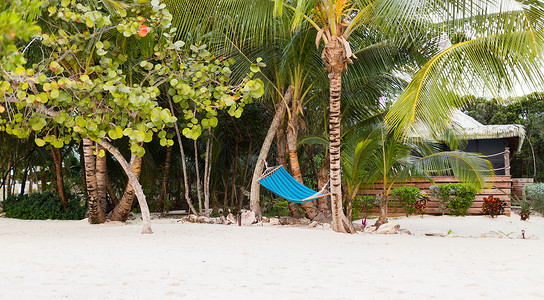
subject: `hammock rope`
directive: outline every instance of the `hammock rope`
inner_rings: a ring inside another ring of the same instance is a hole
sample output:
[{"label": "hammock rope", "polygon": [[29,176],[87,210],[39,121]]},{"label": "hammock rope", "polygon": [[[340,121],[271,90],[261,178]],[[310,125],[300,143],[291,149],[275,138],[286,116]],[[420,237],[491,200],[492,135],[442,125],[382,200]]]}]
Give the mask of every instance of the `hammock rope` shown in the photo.
[{"label": "hammock rope", "polygon": [[297,203],[309,202],[313,200],[330,194],[326,189],[328,185],[328,182],[318,193],[300,183],[293,177],[281,166],[276,167],[271,167],[266,169],[258,180],[260,184],[278,196],[287,200]]}]

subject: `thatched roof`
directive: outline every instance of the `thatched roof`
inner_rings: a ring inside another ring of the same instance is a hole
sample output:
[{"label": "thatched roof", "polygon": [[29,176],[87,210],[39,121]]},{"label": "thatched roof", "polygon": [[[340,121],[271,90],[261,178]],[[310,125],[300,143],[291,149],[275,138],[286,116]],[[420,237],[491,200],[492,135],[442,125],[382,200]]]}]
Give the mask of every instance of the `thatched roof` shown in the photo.
[{"label": "thatched roof", "polygon": [[[456,133],[460,137],[467,140],[488,139],[508,138],[508,144],[514,153],[520,151],[525,137],[525,130],[523,126],[515,124],[507,125],[484,125],[459,110],[454,110],[452,116],[450,126]],[[421,126],[416,126],[416,129],[412,132],[416,133],[410,136],[423,138],[430,137],[429,130]]]}]

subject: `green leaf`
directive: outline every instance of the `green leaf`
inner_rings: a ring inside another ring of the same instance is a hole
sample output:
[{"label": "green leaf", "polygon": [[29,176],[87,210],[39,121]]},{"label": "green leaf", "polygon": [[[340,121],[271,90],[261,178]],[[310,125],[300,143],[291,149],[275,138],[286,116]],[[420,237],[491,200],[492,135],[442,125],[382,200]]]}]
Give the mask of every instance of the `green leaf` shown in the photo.
[{"label": "green leaf", "polygon": [[41,118],[35,118],[31,119],[31,126],[34,131],[40,131],[44,126],[45,128],[46,123],[47,123],[45,119]]},{"label": "green leaf", "polygon": [[51,91],[50,95],[51,99],[55,99],[59,97],[60,93],[59,94],[59,90],[55,89]]},{"label": "green leaf", "polygon": [[254,73],[258,73],[260,70],[260,68],[255,64],[251,64],[250,69],[250,71]]},{"label": "green leaf", "polygon": [[46,142],[43,139],[39,138],[35,138],[35,142],[37,146],[42,147],[44,146]]}]

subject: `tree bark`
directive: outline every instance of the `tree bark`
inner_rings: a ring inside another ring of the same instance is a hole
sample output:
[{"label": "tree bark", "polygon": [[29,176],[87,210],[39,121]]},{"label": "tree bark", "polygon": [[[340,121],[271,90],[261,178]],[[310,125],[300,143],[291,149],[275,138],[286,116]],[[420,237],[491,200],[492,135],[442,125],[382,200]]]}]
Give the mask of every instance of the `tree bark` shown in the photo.
[{"label": "tree bark", "polygon": [[[96,171],[97,191],[99,203],[101,210],[107,213],[108,209],[107,200],[107,179],[106,181],[107,173],[107,165],[106,161],[107,159],[103,147],[97,144],[96,149]],[[100,155],[100,151],[104,151],[104,155]]]},{"label": "tree bark", "polygon": [[210,146],[211,140],[211,126],[208,131],[209,133],[208,139],[206,143],[205,163],[204,174],[204,213],[206,217],[209,217],[209,210],[210,194],[209,185],[211,166],[210,158],[211,156],[211,144]]},{"label": "tree bark", "polygon": [[25,168],[23,174],[21,182],[21,186],[20,195],[24,195],[25,191],[26,185],[29,169],[30,168]]},{"label": "tree bark", "polygon": [[125,159],[118,149],[113,146],[104,140],[102,140],[98,143],[103,147],[115,157],[120,164],[124,170],[129,179],[129,184],[134,188],[140,207],[142,215],[143,223],[142,234],[151,234],[152,232],[150,220],[150,215],[149,208],[147,204],[145,195],[139,182],[129,163]]},{"label": "tree bark", "polygon": [[[317,179],[318,185],[318,189],[321,190],[328,182],[329,178],[330,160],[330,156],[328,152],[321,168],[318,173]],[[319,210],[329,218],[331,218],[330,201],[330,196],[324,196],[316,200]]]},{"label": "tree bark", "polygon": [[[174,126],[180,150],[182,165],[183,173],[184,189],[184,193],[185,199],[192,213],[196,215],[197,213],[192,203],[189,192],[190,190],[188,182],[187,171],[186,161],[183,147],[182,143],[181,136],[177,122],[175,121]],[[175,113],[170,95],[167,92],[167,96],[169,103],[170,109],[173,116]]]},{"label": "tree bark", "polygon": [[166,151],[165,162],[163,170],[163,176],[162,180],[161,193],[159,203],[159,211],[162,213],[166,212],[165,211],[165,202],[167,191],[169,174],[170,170],[172,153],[172,147],[167,147]]},{"label": "tree bark", "polygon": [[195,160],[196,178],[197,194],[199,206],[199,213],[202,214],[203,210],[202,199],[201,194],[200,174],[199,169],[198,157],[197,140],[193,140],[194,144]]},{"label": "tree bark", "polygon": [[256,215],[259,220],[262,218],[262,213],[260,207],[260,187],[258,179],[263,172],[264,162],[267,156],[277,130],[281,123],[286,109],[286,105],[291,101],[294,87],[290,86],[285,93],[284,98],[278,105],[276,112],[261,148],[254,171],[251,185],[250,204],[250,208]]},{"label": "tree bark", "polygon": [[[278,156],[278,165],[282,165],[288,171],[288,165],[286,155],[289,151],[288,152],[288,147],[287,136],[283,124],[278,128],[276,135],[276,139]],[[303,218],[300,210],[300,205],[291,201],[287,201],[290,213],[293,218]]]},{"label": "tree bark", "polygon": [[[130,184],[129,180],[126,185],[125,190],[119,204],[115,206],[111,213],[109,214],[108,219],[112,221],[119,221],[124,222],[127,220],[133,205],[134,195],[135,197],[135,191],[134,187]],[[130,166],[135,175],[138,180],[140,176],[141,170],[142,158],[137,155],[131,154]]]},{"label": "tree bark", "polygon": [[237,206],[238,202],[236,201],[238,200],[236,186],[236,182],[238,163],[237,165],[238,159],[239,140],[237,140],[235,146],[235,156],[233,162],[232,175],[231,200],[230,204],[232,208],[233,207]]},{"label": "tree bark", "polygon": [[348,61],[343,43],[335,36],[332,36],[326,45],[322,55],[329,71],[330,87],[330,102],[329,111],[330,115],[329,120],[330,131],[329,144],[330,156],[331,190],[332,229],[337,232],[351,233],[355,233],[355,229],[352,223],[346,217],[343,213],[341,171],[341,155],[340,151],[341,135],[341,85],[341,75]]},{"label": "tree bark", "polygon": [[89,216],[89,223],[94,224],[104,223],[106,219],[105,212],[101,208],[99,202],[98,194],[97,185],[95,157],[93,151],[93,144],[91,140],[85,137],[82,142],[85,164],[85,174],[88,198]]},{"label": "tree bark", "polygon": [[[296,180],[302,184],[304,184],[300,169],[297,148],[298,130],[299,126],[298,113],[300,109],[300,101],[297,99],[293,99],[292,103],[290,120],[289,118],[287,129],[287,143],[289,151],[289,158],[292,175]],[[330,220],[322,213],[318,209],[313,202],[304,202],[300,204],[309,220],[326,223],[330,223]]]},{"label": "tree bark", "polygon": [[119,204],[119,200],[118,200],[114,190],[113,191],[113,187],[111,185],[108,174],[106,172],[106,186],[108,194],[109,195],[114,207],[118,205]]}]

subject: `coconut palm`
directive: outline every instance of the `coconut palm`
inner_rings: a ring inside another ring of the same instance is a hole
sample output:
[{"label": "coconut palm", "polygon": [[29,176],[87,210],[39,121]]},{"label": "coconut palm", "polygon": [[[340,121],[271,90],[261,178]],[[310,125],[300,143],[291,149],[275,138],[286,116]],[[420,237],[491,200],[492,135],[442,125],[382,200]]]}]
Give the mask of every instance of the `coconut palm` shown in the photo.
[{"label": "coconut palm", "polygon": [[522,87],[524,92],[544,89],[542,78],[544,68],[544,1],[467,1],[462,4],[446,6],[451,1],[440,1],[445,3],[439,7],[441,13],[433,14],[437,7],[432,5],[434,1],[418,1],[419,7],[412,8],[414,15],[433,15],[431,27],[441,28],[440,47],[427,62],[418,69],[408,86],[393,106],[386,119],[391,128],[400,128],[399,134],[407,134],[416,127],[433,132],[442,132],[447,126],[453,107],[461,107],[468,99],[465,95],[477,94],[485,96],[504,97],[517,93],[516,89]]}]

